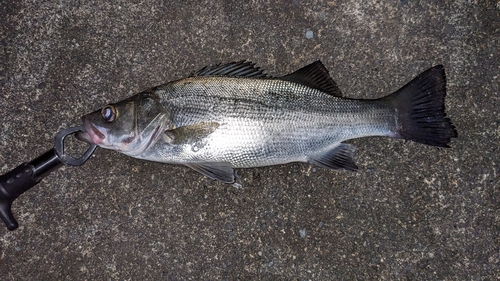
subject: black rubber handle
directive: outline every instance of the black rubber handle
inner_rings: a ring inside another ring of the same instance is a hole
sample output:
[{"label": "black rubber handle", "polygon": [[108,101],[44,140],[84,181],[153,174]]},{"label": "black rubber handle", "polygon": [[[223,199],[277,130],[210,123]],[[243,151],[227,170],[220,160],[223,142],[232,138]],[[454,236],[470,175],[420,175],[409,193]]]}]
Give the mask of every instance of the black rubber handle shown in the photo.
[{"label": "black rubber handle", "polygon": [[9,230],[14,230],[19,226],[13,215],[11,210],[11,206],[14,200],[22,194],[36,185],[51,172],[63,165],[63,163],[56,153],[55,149],[51,149],[28,163],[24,163],[4,175],[0,176],[0,217],[6,225]]},{"label": "black rubber handle", "polygon": [[89,148],[77,159],[64,151],[64,140],[67,136],[85,129],[81,126],[72,127],[62,130],[56,135],[54,148],[46,152],[28,163],[24,163],[7,173],[0,176],[0,217],[4,222],[9,230],[14,230],[19,226],[12,213],[11,207],[14,200],[37,184],[45,177],[53,171],[65,164],[72,166],[79,166],[84,164],[90,157],[97,147],[95,144],[90,144]]}]

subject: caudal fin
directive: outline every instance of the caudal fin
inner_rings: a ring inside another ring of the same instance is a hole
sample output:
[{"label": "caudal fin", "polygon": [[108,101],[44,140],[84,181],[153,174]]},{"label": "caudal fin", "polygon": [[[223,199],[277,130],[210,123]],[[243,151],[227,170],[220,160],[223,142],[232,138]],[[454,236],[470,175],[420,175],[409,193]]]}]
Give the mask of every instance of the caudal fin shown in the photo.
[{"label": "caudal fin", "polygon": [[386,98],[390,100],[395,106],[397,110],[397,125],[396,137],[411,140],[417,142],[440,147],[449,147],[448,144],[452,138],[457,137],[457,133],[455,128],[448,117],[446,118],[444,102],[446,94],[446,82],[444,68],[441,64],[423,72],[406,85],[396,92]]}]

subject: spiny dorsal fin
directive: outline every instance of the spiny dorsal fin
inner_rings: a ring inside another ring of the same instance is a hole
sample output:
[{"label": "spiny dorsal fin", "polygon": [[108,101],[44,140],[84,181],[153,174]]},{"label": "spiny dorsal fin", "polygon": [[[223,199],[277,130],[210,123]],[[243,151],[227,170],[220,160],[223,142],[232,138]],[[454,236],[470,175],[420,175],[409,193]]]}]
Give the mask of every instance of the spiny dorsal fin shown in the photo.
[{"label": "spiny dorsal fin", "polygon": [[330,77],[329,72],[322,63],[318,60],[292,73],[285,76],[279,78],[279,79],[293,82],[308,86],[327,93],[334,96],[341,97],[342,95],[340,90],[332,78]]},{"label": "spiny dorsal fin", "polygon": [[218,64],[211,66],[207,66],[192,74],[191,77],[198,76],[222,76],[241,77],[264,78],[269,77],[263,73],[263,70],[258,67],[255,67],[255,63],[248,61],[242,60],[242,61],[226,63],[227,64]]}]

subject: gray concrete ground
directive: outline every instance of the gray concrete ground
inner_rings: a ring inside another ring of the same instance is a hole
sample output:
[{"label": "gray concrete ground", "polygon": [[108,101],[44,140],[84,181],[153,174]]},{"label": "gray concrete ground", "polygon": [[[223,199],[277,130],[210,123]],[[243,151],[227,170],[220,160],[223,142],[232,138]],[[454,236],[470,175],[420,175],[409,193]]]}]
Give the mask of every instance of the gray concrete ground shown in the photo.
[{"label": "gray concrete ground", "polygon": [[499,89],[500,1],[447,1],[163,1],[0,1],[1,76],[0,81],[0,165],[2,174],[50,149],[56,131],[79,123],[79,116],[148,88],[184,76],[206,65],[249,58],[274,75],[285,74],[320,58],[348,98],[375,98],[394,91],[428,67],[444,64],[448,80],[447,112],[460,133],[447,150],[393,139],[371,138],[349,141],[358,147],[356,155],[359,172],[333,171],[300,164],[237,170],[242,188],[215,182],[185,167],[146,162],[101,149],[82,167],[64,167],[14,202],[14,212],[21,226],[13,233],[0,226],[0,280],[10,280],[314,280],[393,279],[424,280],[494,280],[500,278],[500,215],[499,166],[500,114]]}]

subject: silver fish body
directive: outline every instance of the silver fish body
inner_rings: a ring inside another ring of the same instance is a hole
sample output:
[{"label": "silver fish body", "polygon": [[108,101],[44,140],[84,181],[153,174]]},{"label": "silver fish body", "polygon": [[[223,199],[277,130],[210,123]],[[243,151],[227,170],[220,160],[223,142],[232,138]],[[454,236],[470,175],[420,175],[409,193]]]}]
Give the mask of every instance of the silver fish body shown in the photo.
[{"label": "silver fish body", "polygon": [[206,137],[183,144],[179,147],[169,145],[169,141],[164,139],[158,142],[140,158],[161,162],[184,163],[190,161],[229,162],[236,168],[258,167],[293,162],[307,162],[309,158],[323,154],[337,146],[344,140],[368,136],[394,136],[392,129],[396,127],[395,109],[387,104],[377,101],[348,100],[329,95],[315,89],[296,83],[274,79],[259,79],[220,77],[192,77],[168,84],[157,89],[155,93],[159,95],[163,105],[171,114],[172,123],[176,128],[204,122],[216,122],[220,126]]},{"label": "silver fish body", "polygon": [[[239,62],[204,69],[190,77],[162,85],[83,117],[86,132],[80,134],[79,138],[98,145],[116,150],[136,158],[160,162],[186,165],[212,178],[226,182],[234,182],[233,168],[259,167],[294,162],[306,162],[329,168],[356,170],[353,158],[354,146],[342,142],[349,139],[372,136],[384,136],[408,139],[436,146],[446,146],[452,137],[456,137],[456,131],[444,114],[444,73],[442,67],[436,67],[422,74],[396,93],[380,99],[370,100],[359,100],[342,98],[336,85],[322,64],[318,61],[289,75],[278,78],[265,77],[259,69],[247,62]],[[110,116],[114,117],[111,121],[106,118]]]}]

